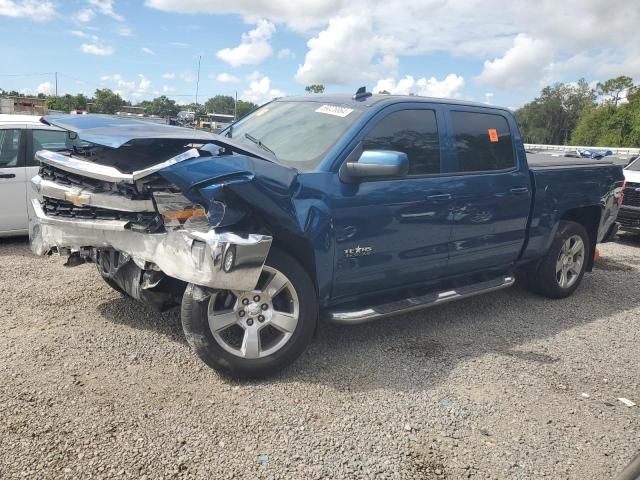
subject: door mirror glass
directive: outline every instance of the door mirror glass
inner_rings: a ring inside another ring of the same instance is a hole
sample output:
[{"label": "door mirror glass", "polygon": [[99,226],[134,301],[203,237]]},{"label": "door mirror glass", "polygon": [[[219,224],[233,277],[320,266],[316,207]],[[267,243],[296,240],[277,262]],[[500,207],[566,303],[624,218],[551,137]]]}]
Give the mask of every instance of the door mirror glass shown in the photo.
[{"label": "door mirror glass", "polygon": [[368,150],[362,152],[357,161],[353,162],[348,162],[344,164],[344,174],[349,179],[357,181],[372,180],[386,178],[402,177],[407,175],[409,168],[409,161],[406,153],[386,150]]}]

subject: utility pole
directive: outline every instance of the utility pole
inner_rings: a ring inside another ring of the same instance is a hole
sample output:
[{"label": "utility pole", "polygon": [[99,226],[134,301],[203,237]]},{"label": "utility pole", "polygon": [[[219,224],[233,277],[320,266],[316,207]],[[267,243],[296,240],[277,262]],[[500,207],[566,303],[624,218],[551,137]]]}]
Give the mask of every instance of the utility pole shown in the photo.
[{"label": "utility pole", "polygon": [[199,84],[200,74],[201,56],[199,56],[198,63],[197,77],[196,88],[195,100],[195,104],[198,105],[198,96]]},{"label": "utility pole", "polygon": [[237,120],[237,89],[235,92],[234,115],[234,121]]},{"label": "utility pole", "polygon": [[55,96],[58,97],[58,72],[55,72]]}]

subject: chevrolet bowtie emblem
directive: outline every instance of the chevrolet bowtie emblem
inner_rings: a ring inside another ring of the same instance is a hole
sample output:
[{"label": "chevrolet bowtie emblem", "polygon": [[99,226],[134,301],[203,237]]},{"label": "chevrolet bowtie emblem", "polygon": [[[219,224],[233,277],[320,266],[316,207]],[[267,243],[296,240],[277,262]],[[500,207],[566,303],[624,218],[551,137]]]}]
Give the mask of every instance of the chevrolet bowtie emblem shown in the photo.
[{"label": "chevrolet bowtie emblem", "polygon": [[91,196],[90,194],[82,193],[69,192],[65,192],[65,200],[70,202],[77,206],[82,206],[87,204],[90,202]]}]

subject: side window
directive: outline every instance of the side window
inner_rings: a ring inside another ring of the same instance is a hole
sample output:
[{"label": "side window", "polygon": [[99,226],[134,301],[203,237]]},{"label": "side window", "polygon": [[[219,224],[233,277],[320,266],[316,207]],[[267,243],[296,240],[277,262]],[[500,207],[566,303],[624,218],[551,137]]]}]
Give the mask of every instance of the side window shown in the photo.
[{"label": "side window", "polygon": [[406,153],[410,162],[409,175],[440,174],[440,152],[437,125],[435,111],[431,110],[403,110],[391,113],[379,121],[367,135],[363,142],[363,150],[392,150]]},{"label": "side window", "polygon": [[29,165],[33,166],[39,164],[35,158],[35,153],[40,150],[62,151],[66,149],[66,143],[67,133],[66,131],[46,130],[32,130],[33,140],[33,156],[29,161]]},{"label": "side window", "polygon": [[9,168],[18,166],[19,160],[20,143],[22,132],[20,129],[0,129],[0,168]]},{"label": "side window", "polygon": [[511,134],[506,118],[500,115],[470,112],[451,111],[456,150],[458,162],[458,171],[464,172],[502,170],[514,167],[515,163]]}]

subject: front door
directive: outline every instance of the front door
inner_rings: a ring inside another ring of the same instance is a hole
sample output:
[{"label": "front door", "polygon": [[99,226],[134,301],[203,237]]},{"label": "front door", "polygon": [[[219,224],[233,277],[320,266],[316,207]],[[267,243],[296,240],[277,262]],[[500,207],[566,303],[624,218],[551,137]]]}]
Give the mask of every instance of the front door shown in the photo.
[{"label": "front door", "polygon": [[357,139],[359,150],[391,150],[405,152],[409,158],[410,168],[408,177],[344,184],[335,174],[333,191],[339,192],[332,197],[335,240],[334,299],[344,299],[421,283],[446,273],[451,228],[450,215],[453,199],[448,193],[447,180],[441,177],[441,146],[439,126],[440,113],[437,108],[429,105],[405,105],[399,104],[384,110],[371,120]]},{"label": "front door", "polygon": [[26,199],[26,170],[24,162],[25,140],[24,125],[3,126],[0,129],[0,235],[6,233],[26,230],[28,226],[28,221]]}]

